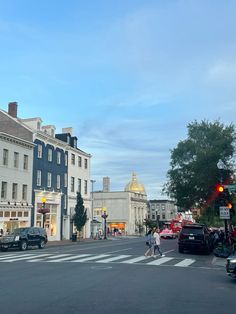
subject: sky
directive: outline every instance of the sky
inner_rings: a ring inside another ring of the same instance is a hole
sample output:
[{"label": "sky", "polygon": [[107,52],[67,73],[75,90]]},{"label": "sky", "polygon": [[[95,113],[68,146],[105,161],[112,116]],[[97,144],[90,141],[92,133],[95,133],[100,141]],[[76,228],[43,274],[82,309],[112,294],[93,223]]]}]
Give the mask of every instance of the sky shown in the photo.
[{"label": "sky", "polygon": [[18,114],[20,118],[41,117],[44,125],[51,124],[55,125],[59,134],[63,127],[73,127],[74,133],[78,138],[79,148],[92,155],[91,166],[91,178],[95,180],[94,190],[102,190],[102,177],[110,176],[112,191],[121,191],[131,179],[132,172],[136,173],[139,180],[145,187],[149,199],[167,198],[162,193],[163,186],[167,180],[166,174],[170,167],[171,150],[175,148],[179,142],[187,137],[187,125],[196,120],[220,121],[225,124],[235,123],[236,109],[236,0],[90,0],[42,0],[38,1],[26,0],[0,0],[0,109],[7,110],[9,101],[18,101]]}]

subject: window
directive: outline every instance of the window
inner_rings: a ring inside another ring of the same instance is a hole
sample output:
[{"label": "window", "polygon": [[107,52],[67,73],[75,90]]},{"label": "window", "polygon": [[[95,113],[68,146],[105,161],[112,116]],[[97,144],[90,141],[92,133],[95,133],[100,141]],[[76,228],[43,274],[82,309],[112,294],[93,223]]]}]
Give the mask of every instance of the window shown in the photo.
[{"label": "window", "polygon": [[78,179],[78,192],[81,193],[81,179]]},{"label": "window", "polygon": [[65,173],[64,176],[64,187],[67,187],[67,173]]},{"label": "window", "polygon": [[86,179],[84,182],[84,194],[87,194],[88,190],[87,192],[88,187],[88,183]]},{"label": "window", "polygon": [[85,169],[89,168],[88,167],[88,159],[85,158],[84,163]]},{"label": "window", "polygon": [[12,211],[11,213],[11,217],[14,218],[16,217],[16,211]]},{"label": "window", "polygon": [[71,192],[74,192],[74,188],[75,178],[73,177],[71,177]]},{"label": "window", "polygon": [[6,199],[7,197],[7,182],[2,182],[1,189],[1,197],[2,199]]},{"label": "window", "polygon": [[22,212],[20,210],[18,213],[18,217],[22,217]]},{"label": "window", "polygon": [[24,211],[23,214],[24,212],[24,217],[28,217],[29,215],[28,211]]},{"label": "window", "polygon": [[3,149],[3,165],[7,166],[8,164],[8,150],[7,149]]},{"label": "window", "polygon": [[57,152],[57,164],[61,164],[61,152]]},{"label": "window", "polygon": [[82,159],[79,155],[78,157],[78,166],[81,167],[82,165]]},{"label": "window", "polygon": [[71,154],[71,164],[74,165],[75,165],[75,154]]},{"label": "window", "polygon": [[61,178],[60,175],[57,175],[57,189],[60,189],[61,185],[60,180],[61,182]]},{"label": "window", "polygon": [[65,154],[65,166],[69,165],[68,164],[68,156],[69,155]]},{"label": "window", "polygon": [[23,185],[22,188],[22,200],[27,200],[27,185]]},{"label": "window", "polygon": [[51,183],[52,179],[52,173],[48,172],[47,175],[47,187],[50,188],[51,188],[51,187],[52,181]]},{"label": "window", "polygon": [[36,181],[37,186],[41,186],[41,170],[37,170],[37,183]]},{"label": "window", "polygon": [[153,221],[155,219],[155,215],[153,213],[152,217]]},{"label": "window", "polygon": [[17,189],[18,185],[15,183],[13,183],[12,186],[12,199],[15,200],[17,199]]},{"label": "window", "polygon": [[14,167],[17,168],[19,167],[19,153],[18,152],[14,152]]},{"label": "window", "polygon": [[52,150],[50,147],[48,150],[48,161],[51,162],[52,162]]},{"label": "window", "polygon": [[74,148],[77,148],[77,141],[78,140],[74,139]]},{"label": "window", "polygon": [[25,170],[29,169],[28,168],[28,155],[24,155],[23,168]]},{"label": "window", "polygon": [[164,214],[162,214],[162,219],[165,220],[166,219],[166,215]]},{"label": "window", "polygon": [[42,158],[42,145],[40,144],[38,144],[38,151],[37,156],[38,158]]}]

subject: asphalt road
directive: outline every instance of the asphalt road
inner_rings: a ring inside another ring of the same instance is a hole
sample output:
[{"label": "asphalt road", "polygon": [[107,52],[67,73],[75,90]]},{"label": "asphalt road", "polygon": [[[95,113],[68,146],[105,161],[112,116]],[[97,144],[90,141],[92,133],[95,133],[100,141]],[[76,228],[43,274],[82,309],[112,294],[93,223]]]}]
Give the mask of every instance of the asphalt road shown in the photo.
[{"label": "asphalt road", "polygon": [[145,250],[144,239],[137,238],[133,239],[110,241],[97,241],[93,243],[80,243],[64,246],[49,246],[43,250],[34,249],[23,252],[13,250],[6,252],[0,252],[0,282],[1,286],[0,301],[0,309],[2,314],[9,313],[31,313],[35,314],[40,313],[67,313],[126,314],[153,313],[157,314],[174,313],[198,314],[219,313],[230,314],[234,313],[236,308],[235,287],[236,281],[227,276],[224,267],[215,265],[213,256],[189,253],[183,254],[178,254],[176,240],[162,240],[162,248],[166,256],[158,259],[147,258],[143,256]]}]

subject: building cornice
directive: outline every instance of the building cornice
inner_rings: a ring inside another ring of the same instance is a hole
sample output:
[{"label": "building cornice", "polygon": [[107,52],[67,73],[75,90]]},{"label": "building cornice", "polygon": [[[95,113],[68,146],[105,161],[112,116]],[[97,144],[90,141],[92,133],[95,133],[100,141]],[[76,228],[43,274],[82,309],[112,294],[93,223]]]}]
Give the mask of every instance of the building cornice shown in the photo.
[{"label": "building cornice", "polygon": [[8,134],[3,132],[0,132],[0,139],[6,142],[15,144],[16,145],[30,149],[33,149],[35,146],[36,145],[32,142],[27,141],[22,139]]}]

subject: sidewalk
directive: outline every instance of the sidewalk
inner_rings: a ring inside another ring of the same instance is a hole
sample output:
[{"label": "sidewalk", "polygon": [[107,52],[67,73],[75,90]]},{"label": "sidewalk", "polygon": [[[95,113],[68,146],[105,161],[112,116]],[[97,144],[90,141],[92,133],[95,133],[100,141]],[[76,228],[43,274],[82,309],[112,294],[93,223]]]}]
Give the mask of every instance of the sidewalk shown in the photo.
[{"label": "sidewalk", "polygon": [[217,266],[226,267],[227,259],[228,258],[223,258],[214,256],[212,260],[212,265]]}]

